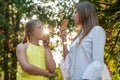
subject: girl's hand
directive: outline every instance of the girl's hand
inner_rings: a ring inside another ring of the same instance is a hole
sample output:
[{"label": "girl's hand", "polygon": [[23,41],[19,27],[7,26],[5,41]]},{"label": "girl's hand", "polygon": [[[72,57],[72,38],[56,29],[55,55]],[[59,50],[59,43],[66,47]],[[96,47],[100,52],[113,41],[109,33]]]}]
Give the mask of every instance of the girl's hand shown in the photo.
[{"label": "girl's hand", "polygon": [[49,35],[45,35],[43,39],[43,45],[46,46],[44,47],[49,46],[49,44],[50,40]]},{"label": "girl's hand", "polygon": [[69,20],[68,19],[64,19],[61,23],[60,34],[62,38],[63,42],[66,41],[67,32],[66,31]]},{"label": "girl's hand", "polygon": [[45,76],[50,77],[54,77],[54,74],[53,74],[48,71],[47,70],[48,74]]},{"label": "girl's hand", "polygon": [[66,41],[67,32],[66,31],[67,28],[65,27],[61,27],[60,30],[60,35],[62,39],[63,42]]},{"label": "girl's hand", "polygon": [[50,73],[49,72],[49,77],[54,77],[54,74]]}]

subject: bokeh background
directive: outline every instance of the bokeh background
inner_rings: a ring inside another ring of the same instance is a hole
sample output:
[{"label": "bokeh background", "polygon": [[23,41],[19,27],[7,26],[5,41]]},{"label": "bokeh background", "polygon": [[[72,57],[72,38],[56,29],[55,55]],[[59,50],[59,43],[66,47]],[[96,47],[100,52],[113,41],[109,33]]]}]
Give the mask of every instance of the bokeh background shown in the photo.
[{"label": "bokeh background", "polygon": [[[70,44],[70,43],[77,33],[72,18],[73,13],[74,9],[74,5],[79,2],[85,0],[0,0],[0,80],[16,80],[16,76],[17,70],[16,72],[17,65],[16,52],[15,54],[17,44],[21,42],[24,34],[24,28],[27,21],[31,19],[38,19],[42,21],[45,26],[50,30],[50,34],[49,34],[51,38],[50,47],[57,65],[54,78],[50,78],[50,80],[63,80],[61,74],[59,66],[60,65],[60,61],[62,58],[62,47],[60,38],[59,34],[59,30],[60,24],[62,20],[67,19],[69,20],[68,29],[68,48]],[[112,80],[120,80],[120,0],[87,0],[95,4],[95,6],[97,14],[96,14],[99,20],[99,24],[104,28],[106,32],[106,36],[105,55],[105,62],[110,71],[112,78]]]}]

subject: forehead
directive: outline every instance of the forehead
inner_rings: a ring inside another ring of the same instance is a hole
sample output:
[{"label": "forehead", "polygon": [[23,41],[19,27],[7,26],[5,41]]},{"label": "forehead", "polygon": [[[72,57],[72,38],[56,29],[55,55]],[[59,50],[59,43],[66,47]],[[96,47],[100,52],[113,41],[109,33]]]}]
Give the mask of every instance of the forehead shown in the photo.
[{"label": "forehead", "polygon": [[38,25],[42,25],[42,23],[38,21],[34,24]]},{"label": "forehead", "polygon": [[75,11],[77,11],[76,7],[74,10]]},{"label": "forehead", "polygon": [[42,26],[42,23],[40,22],[36,22],[35,26]]}]

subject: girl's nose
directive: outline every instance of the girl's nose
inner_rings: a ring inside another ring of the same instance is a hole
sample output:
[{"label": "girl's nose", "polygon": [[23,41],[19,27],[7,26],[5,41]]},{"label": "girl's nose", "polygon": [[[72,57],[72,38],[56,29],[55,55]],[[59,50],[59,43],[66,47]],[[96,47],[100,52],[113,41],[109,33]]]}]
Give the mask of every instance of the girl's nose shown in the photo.
[{"label": "girl's nose", "polygon": [[72,17],[73,21],[75,18],[74,14]]},{"label": "girl's nose", "polygon": [[73,13],[72,18],[73,20],[75,17],[75,13]]}]

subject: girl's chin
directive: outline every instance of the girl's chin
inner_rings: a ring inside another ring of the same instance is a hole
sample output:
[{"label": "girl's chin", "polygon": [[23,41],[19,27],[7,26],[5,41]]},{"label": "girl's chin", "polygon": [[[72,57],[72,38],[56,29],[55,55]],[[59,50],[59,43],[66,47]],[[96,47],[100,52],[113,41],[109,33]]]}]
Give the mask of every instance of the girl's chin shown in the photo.
[{"label": "girl's chin", "polygon": [[75,22],[76,27],[78,25],[82,25],[78,22]]},{"label": "girl's chin", "polygon": [[43,38],[38,38],[38,40],[43,40]]},{"label": "girl's chin", "polygon": [[46,40],[44,37],[39,40]]},{"label": "girl's chin", "polygon": [[75,21],[74,20],[74,24],[77,25],[79,23]]}]

